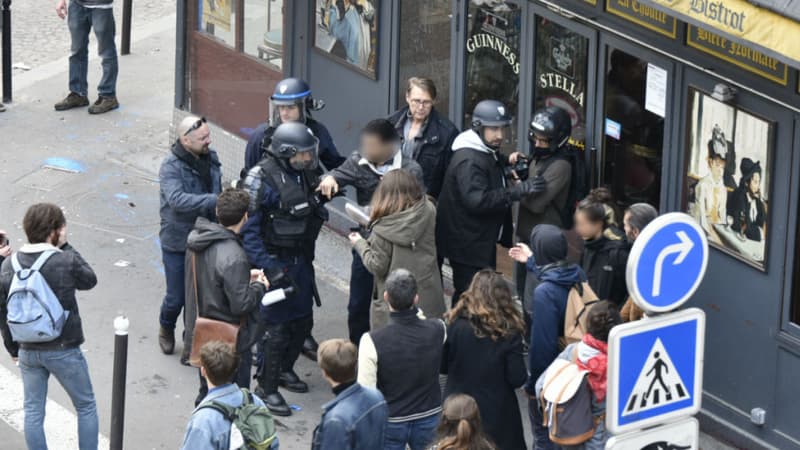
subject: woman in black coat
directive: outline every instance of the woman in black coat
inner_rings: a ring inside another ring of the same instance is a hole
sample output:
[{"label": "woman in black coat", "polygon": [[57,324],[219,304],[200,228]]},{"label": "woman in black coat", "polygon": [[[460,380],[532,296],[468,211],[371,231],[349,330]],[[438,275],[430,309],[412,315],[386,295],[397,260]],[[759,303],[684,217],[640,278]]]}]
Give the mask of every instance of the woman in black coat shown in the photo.
[{"label": "woman in black coat", "polygon": [[526,450],[521,416],[515,390],[525,383],[527,375],[523,354],[522,337],[524,323],[520,314],[513,305],[511,290],[501,275],[489,270],[482,270],[476,274],[469,288],[462,296],[456,307],[447,314],[448,328],[443,356],[442,373],[448,375],[444,396],[461,393],[472,396],[478,404],[485,431],[500,450]]}]

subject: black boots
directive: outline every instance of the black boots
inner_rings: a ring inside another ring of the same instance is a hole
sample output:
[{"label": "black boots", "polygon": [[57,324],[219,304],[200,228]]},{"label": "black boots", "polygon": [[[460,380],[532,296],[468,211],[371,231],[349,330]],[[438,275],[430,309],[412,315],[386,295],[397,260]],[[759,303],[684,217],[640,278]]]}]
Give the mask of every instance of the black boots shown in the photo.
[{"label": "black boots", "polygon": [[303,343],[302,351],[302,355],[311,360],[312,361],[316,362],[317,360],[318,344],[314,338],[310,333],[305,339]]},{"label": "black boots", "polygon": [[162,352],[167,355],[171,355],[174,351],[175,346],[175,342],[174,329],[170,330],[165,328],[162,326],[159,331],[159,345]]},{"label": "black boots", "polygon": [[298,393],[307,393],[309,390],[307,383],[303,382],[299,377],[293,370],[289,370],[281,373],[279,377],[279,386],[291,392]]},{"label": "black boots", "polygon": [[283,397],[278,391],[283,359],[289,344],[290,337],[288,327],[284,324],[277,325],[267,325],[263,342],[263,362],[256,376],[258,383],[255,393],[261,398],[272,413],[279,416],[291,416],[291,410]]}]

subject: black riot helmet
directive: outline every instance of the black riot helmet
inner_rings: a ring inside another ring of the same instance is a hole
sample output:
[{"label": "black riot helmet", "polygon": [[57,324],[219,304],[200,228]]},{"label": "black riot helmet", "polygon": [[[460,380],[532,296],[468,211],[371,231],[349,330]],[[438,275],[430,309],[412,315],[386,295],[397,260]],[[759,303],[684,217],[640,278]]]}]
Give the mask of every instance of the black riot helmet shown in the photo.
[{"label": "black riot helmet", "polygon": [[275,157],[283,161],[288,162],[289,166],[296,170],[315,170],[318,166],[318,152],[319,140],[307,126],[298,122],[288,122],[278,126],[275,131],[272,137],[270,147],[270,153]]},{"label": "black riot helmet", "polygon": [[280,111],[282,107],[293,106],[297,106],[298,116],[297,121],[305,123],[311,111],[321,110],[324,106],[324,102],[313,99],[310,87],[304,80],[297,78],[288,78],[278,82],[270,99],[270,116],[272,126],[279,126],[282,122]]},{"label": "black riot helmet", "polygon": [[472,128],[478,131],[483,127],[506,127],[510,126],[512,122],[512,118],[504,104],[499,101],[493,100],[483,100],[476,105],[473,111],[472,118]]},{"label": "black riot helmet", "polygon": [[533,145],[535,136],[547,139],[550,142],[548,148],[538,148],[534,145],[532,151],[534,157],[551,154],[564,146],[570,138],[572,130],[572,126],[571,119],[567,111],[559,107],[554,106],[550,106],[536,112],[533,117],[529,126],[528,139]]}]

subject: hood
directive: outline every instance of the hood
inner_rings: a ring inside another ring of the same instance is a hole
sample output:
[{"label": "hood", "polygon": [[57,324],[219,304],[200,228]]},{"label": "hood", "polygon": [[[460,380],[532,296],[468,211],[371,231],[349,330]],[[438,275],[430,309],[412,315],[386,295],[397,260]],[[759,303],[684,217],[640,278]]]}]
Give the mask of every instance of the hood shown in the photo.
[{"label": "hood", "polygon": [[452,146],[452,150],[455,152],[464,149],[470,149],[490,154],[494,154],[497,152],[486,145],[476,131],[470,129],[459,134],[455,139]]},{"label": "hood", "polygon": [[187,249],[196,252],[201,252],[205,250],[210,246],[216,242],[226,240],[238,240],[236,234],[217,223],[211,222],[205,218],[201,217],[197,219],[194,227],[188,236],[187,245]]},{"label": "hood", "polygon": [[410,208],[382,218],[375,222],[372,228],[372,232],[384,239],[401,246],[408,247],[414,246],[421,236],[429,227],[430,221],[435,220],[436,214],[435,206],[426,198],[423,199]]},{"label": "hood", "polygon": [[581,282],[586,281],[586,277],[582,269],[576,264],[566,264],[564,265],[556,266],[540,272],[537,274],[539,279],[541,282],[548,281],[562,286],[569,287]]},{"label": "hood", "polygon": [[547,224],[539,224],[531,231],[530,244],[537,265],[543,266],[565,260],[567,256],[568,251],[566,238],[560,228]]}]

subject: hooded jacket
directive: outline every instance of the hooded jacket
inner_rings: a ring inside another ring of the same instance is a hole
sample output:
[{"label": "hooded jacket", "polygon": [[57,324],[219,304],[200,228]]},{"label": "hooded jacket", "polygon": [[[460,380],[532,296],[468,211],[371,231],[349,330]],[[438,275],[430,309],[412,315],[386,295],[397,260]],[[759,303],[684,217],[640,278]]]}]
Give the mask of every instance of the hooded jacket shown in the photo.
[{"label": "hooded jacket", "polygon": [[394,269],[405,268],[413,273],[418,283],[419,301],[418,306],[428,318],[441,318],[446,311],[436,253],[435,234],[436,209],[430,200],[424,198],[410,208],[379,219],[372,225],[370,237],[366,240],[361,240],[356,243],[355,248],[365,266],[375,276],[375,286],[373,297],[372,330],[379,329],[388,323],[389,312],[383,299],[384,284],[387,277]]},{"label": "hooded jacket", "polygon": [[513,226],[511,216],[512,195],[507,191],[503,168],[508,165],[507,157],[488,147],[473,129],[460,133],[454,142],[452,159],[447,170],[438,202],[436,236],[440,256],[450,259],[450,261],[475,267],[494,267],[496,262],[496,245],[498,241],[506,247],[511,245]]},{"label": "hooded jacket", "polygon": [[[354,186],[356,191],[356,198],[359,205],[364,206],[369,204],[375,191],[383,176],[377,172],[371,164],[358,152],[353,152],[340,166],[325,175],[333,176],[339,186],[340,190],[347,186]],[[412,158],[404,156],[399,149],[392,159],[393,166],[391,170],[402,169],[406,170],[417,178],[421,185],[424,185],[423,172],[421,167]]]},{"label": "hooded jacket", "polygon": [[200,217],[188,237],[186,261],[186,327],[185,342],[190,349],[196,316],[218,320],[233,324],[241,324],[241,317],[246,317],[245,326],[240,329],[237,345],[237,351],[247,350],[257,339],[259,334],[257,328],[257,313],[260,300],[267,291],[262,283],[250,283],[250,265],[246,254],[237,235],[219,224]]}]

